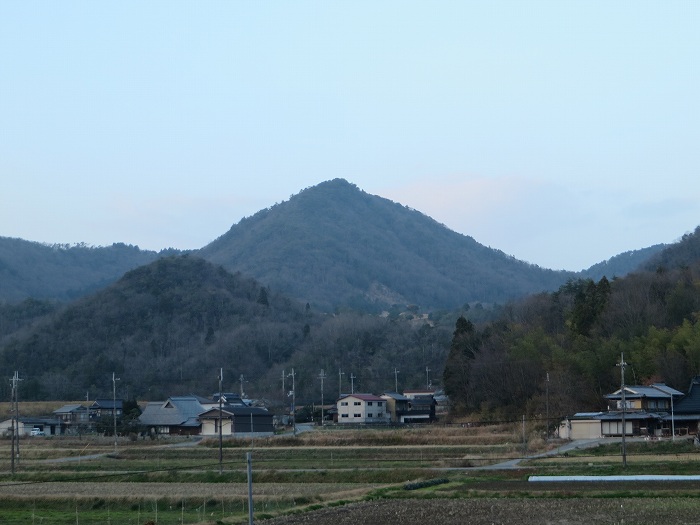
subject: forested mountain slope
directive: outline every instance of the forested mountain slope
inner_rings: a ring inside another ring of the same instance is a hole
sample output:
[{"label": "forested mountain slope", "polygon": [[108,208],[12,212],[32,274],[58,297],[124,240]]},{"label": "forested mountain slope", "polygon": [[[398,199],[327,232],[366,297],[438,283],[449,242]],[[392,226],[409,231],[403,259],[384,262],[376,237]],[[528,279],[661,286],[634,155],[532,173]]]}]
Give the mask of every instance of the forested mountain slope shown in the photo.
[{"label": "forested mountain slope", "polygon": [[576,412],[604,408],[603,395],[620,387],[620,370],[616,365],[623,351],[628,365],[629,382],[639,384],[662,381],[684,392],[694,376],[700,374],[700,228],[662,252],[648,270],[636,272],[619,279],[583,280],[571,281],[555,292],[538,294],[510,304],[499,321],[478,327],[465,319],[459,321],[445,368],[445,387],[462,411],[479,413],[486,417],[514,417],[522,413],[543,416],[548,391],[551,415],[556,418]]},{"label": "forested mountain slope", "polygon": [[[576,274],[542,269],[480,244],[470,237],[456,233],[421,213],[383,198],[367,194],[345,180],[335,179],[305,190],[284,202],[242,220],[221,237],[198,252],[201,256],[234,271],[240,271],[266,285],[325,311],[352,309],[376,312],[396,306],[416,305],[424,311],[455,308],[467,303],[498,303],[535,292],[555,289]],[[127,271],[166,255],[182,253],[171,248],[158,253],[119,243],[106,247],[50,245],[0,237],[0,302],[16,303],[28,298],[67,301],[80,297],[113,283]],[[656,246],[618,255],[578,274],[595,279],[624,275],[637,267],[662,247]]]},{"label": "forested mountain slope", "polygon": [[469,302],[499,302],[544,290],[553,290],[572,277],[572,273],[547,270],[515,259],[500,251],[483,246],[470,237],[452,231],[422,213],[380,197],[367,194],[345,180],[336,179],[305,190],[283,203],[262,211],[236,224],[224,235],[199,251],[200,256],[231,269],[253,276],[260,282],[322,309],[331,310],[339,305],[378,310],[397,304],[416,304],[423,310],[455,308]]},{"label": "forested mountain slope", "polygon": [[[187,255],[163,258],[127,273],[121,280],[105,289],[55,311],[49,310],[42,320],[8,337],[0,353],[0,377],[10,377],[16,369],[23,379],[21,399],[78,399],[111,394],[113,371],[119,376],[119,395],[154,400],[177,394],[215,392],[219,368],[224,367],[225,388],[237,391],[243,375],[245,391],[256,397],[263,397],[283,403],[281,374],[296,369],[297,400],[301,403],[320,401],[319,373],[325,368],[328,378],[328,400],[340,389],[350,391],[350,375],[354,375],[354,385],[357,390],[378,391],[393,388],[395,366],[401,371],[400,385],[415,388],[425,384],[427,367],[440,376],[454,319],[428,321],[401,316],[385,318],[358,314],[322,315],[239,274],[233,274],[202,259]],[[8,382],[0,383],[0,393],[7,394]],[[33,309],[27,304],[25,316],[31,317]]]},{"label": "forested mountain slope", "polygon": [[[105,247],[49,245],[14,238],[0,237],[0,301],[17,302],[28,298],[43,299],[71,300],[106,286],[117,280],[127,271],[155,260],[160,254],[120,243]],[[161,251],[161,255],[175,251]]]}]

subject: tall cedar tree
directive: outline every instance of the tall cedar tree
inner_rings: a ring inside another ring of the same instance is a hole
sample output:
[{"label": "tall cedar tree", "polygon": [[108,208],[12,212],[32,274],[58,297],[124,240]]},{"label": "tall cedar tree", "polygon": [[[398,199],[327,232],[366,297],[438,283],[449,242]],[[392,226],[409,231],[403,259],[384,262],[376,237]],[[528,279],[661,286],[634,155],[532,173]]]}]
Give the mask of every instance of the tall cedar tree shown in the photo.
[{"label": "tall cedar tree", "polygon": [[479,336],[472,322],[467,320],[464,316],[460,316],[457,321],[443,375],[443,379],[446,393],[457,406],[466,407],[468,403],[469,390],[468,385],[471,363],[474,359],[479,348]]}]

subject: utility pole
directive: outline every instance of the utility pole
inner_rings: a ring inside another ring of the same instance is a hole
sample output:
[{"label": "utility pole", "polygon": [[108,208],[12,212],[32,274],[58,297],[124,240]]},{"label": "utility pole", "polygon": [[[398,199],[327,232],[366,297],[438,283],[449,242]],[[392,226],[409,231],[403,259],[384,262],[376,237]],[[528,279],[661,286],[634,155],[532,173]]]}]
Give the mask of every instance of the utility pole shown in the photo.
[{"label": "utility pole", "polygon": [[116,404],[116,381],[120,381],[120,378],[116,378],[114,371],[112,376],[113,388],[113,406],[112,410],[113,412],[114,434],[114,453],[117,454],[117,420],[116,411],[117,413]]},{"label": "utility pole", "polygon": [[292,404],[291,411],[293,427],[293,433],[296,437],[296,414],[295,391],[295,372],[294,367],[291,372],[288,376],[292,377],[292,391],[291,389]]},{"label": "utility pole", "polygon": [[222,419],[223,389],[222,385],[223,383],[223,368],[220,368],[219,381],[219,415],[218,420],[219,424],[218,426],[219,448],[219,474],[221,475],[223,471],[223,446],[222,435],[223,437],[222,428]]},{"label": "utility pole", "polygon": [[398,375],[399,371],[395,368],[394,370],[395,380],[395,392],[398,393]]},{"label": "utility pole", "polygon": [[548,441],[549,437],[549,383],[550,379],[549,376],[549,372],[547,372],[546,375],[546,441]]},{"label": "utility pole", "polygon": [[244,375],[242,374],[241,373],[239,378],[240,382],[240,393],[241,399],[242,401],[245,397],[244,388]]},{"label": "utility pole", "polygon": [[342,377],[344,374],[340,368],[339,370],[339,398],[342,397]]},{"label": "utility pole", "polygon": [[11,396],[11,409],[12,413],[11,424],[11,438],[12,442],[11,459],[11,472],[13,476],[15,473],[15,457],[19,462],[19,420],[18,397],[18,384],[20,380],[16,370],[12,379],[10,380],[12,385]]},{"label": "utility pole", "polygon": [[327,376],[322,368],[319,376],[318,376],[321,381],[321,426],[324,426],[324,380]]},{"label": "utility pole", "polygon": [[350,376],[351,382],[351,394],[354,394],[354,379],[356,379],[356,375],[355,377],[351,372]]},{"label": "utility pole", "polygon": [[626,468],[627,464],[626,455],[626,413],[625,382],[625,376],[624,371],[627,364],[624,360],[624,353],[621,353],[621,358],[620,362],[616,365],[620,367],[621,373],[621,392],[622,414],[622,452],[623,468]]},{"label": "utility pole", "polygon": [[426,366],[426,390],[429,390],[431,385],[429,374],[429,372],[432,370]]},{"label": "utility pole", "polygon": [[283,403],[287,395],[287,392],[285,388],[285,383],[286,373],[284,369],[282,371],[282,399]]}]

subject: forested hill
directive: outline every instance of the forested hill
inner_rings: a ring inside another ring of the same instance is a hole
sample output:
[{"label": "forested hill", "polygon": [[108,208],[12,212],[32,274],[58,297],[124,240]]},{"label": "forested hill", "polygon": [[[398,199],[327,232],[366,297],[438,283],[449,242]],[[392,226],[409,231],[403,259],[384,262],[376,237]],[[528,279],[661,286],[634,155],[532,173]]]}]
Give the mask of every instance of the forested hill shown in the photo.
[{"label": "forested hill", "polygon": [[470,237],[456,233],[422,213],[380,197],[367,194],[345,180],[335,179],[304,190],[287,201],[242,220],[221,237],[199,251],[200,256],[231,269],[254,276],[257,280],[322,309],[331,310],[339,305],[376,310],[395,304],[416,304],[423,310],[455,308],[469,302],[499,302],[544,290],[553,290],[572,277],[572,273],[547,270],[515,259],[498,250],[483,246]]},{"label": "forested hill", "polygon": [[114,282],[127,271],[155,260],[158,256],[175,252],[171,249],[160,253],[141,250],[137,247],[119,243],[106,247],[92,247],[84,245],[50,245],[13,238],[0,237],[0,301],[16,302],[27,298],[69,300],[80,297]]},{"label": "forested hill", "polygon": [[503,310],[503,319],[485,326],[476,326],[464,319],[460,322],[445,367],[445,386],[455,402],[466,412],[481,412],[484,417],[513,417],[525,412],[544,417],[548,396],[551,416],[555,418],[581,411],[604,409],[603,396],[620,387],[619,361],[622,353],[628,365],[629,383],[642,384],[663,381],[681,391],[686,391],[692,378],[700,373],[700,227],[658,255],[646,270],[635,272],[619,279],[573,280],[552,293],[537,294],[513,303]]},{"label": "forested hill", "polygon": [[[379,392],[394,388],[394,369],[401,370],[400,388],[417,388],[425,385],[427,368],[440,378],[455,317],[426,319],[407,316],[384,317],[356,314],[322,315],[239,274],[233,274],[202,259],[189,255],[163,258],[127,273],[117,284],[56,310],[26,305],[25,317],[34,317],[34,322],[5,336],[5,343],[0,351],[0,377],[10,377],[16,369],[22,379],[21,399],[76,399],[112,395],[112,373],[119,376],[117,395],[149,400],[193,392],[207,394],[216,391],[219,368],[224,367],[225,389],[237,392],[242,385],[251,396],[288,403],[280,377],[294,368],[298,403],[307,404],[320,402],[319,374],[323,368],[328,377],[326,402],[338,391],[349,392],[351,373],[356,391]],[[0,383],[0,393],[9,399],[9,382]],[[338,373],[345,370],[344,383]]]},{"label": "forested hill", "polygon": [[[250,278],[234,275],[199,258],[186,256],[164,258],[129,272],[118,282],[95,294],[79,300],[48,316],[41,325],[15,335],[3,349],[0,358],[0,376],[7,376],[17,369],[27,380],[23,386],[24,398],[80,399],[89,390],[93,396],[107,393],[112,372],[118,373],[134,395],[159,396],[205,388],[214,392],[216,372],[222,365],[229,371],[235,365],[237,372],[246,372],[269,356],[281,360],[294,349],[294,340],[301,340],[306,321],[302,307],[268,292]],[[264,350],[257,346],[263,344],[254,334],[260,331],[265,333]]]}]

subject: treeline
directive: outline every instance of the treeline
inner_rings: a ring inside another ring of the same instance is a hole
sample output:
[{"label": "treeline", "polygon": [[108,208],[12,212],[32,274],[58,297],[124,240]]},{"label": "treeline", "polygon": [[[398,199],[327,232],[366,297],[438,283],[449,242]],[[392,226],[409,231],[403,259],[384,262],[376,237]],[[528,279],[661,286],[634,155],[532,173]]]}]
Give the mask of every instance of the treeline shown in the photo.
[{"label": "treeline", "polygon": [[555,292],[539,294],[511,304],[504,308],[498,321],[478,327],[463,317],[456,323],[444,376],[446,389],[461,412],[478,413],[481,418],[511,418],[526,414],[544,417],[548,401],[550,415],[555,416],[605,408],[602,396],[619,388],[621,378],[618,363],[622,353],[628,364],[626,382],[640,384],[662,381],[682,391],[686,391],[693,376],[700,374],[700,257],[687,256],[698,252],[700,233],[700,228],[672,248],[679,258],[664,254],[650,270],[631,274],[621,279],[581,280],[570,281]]}]

